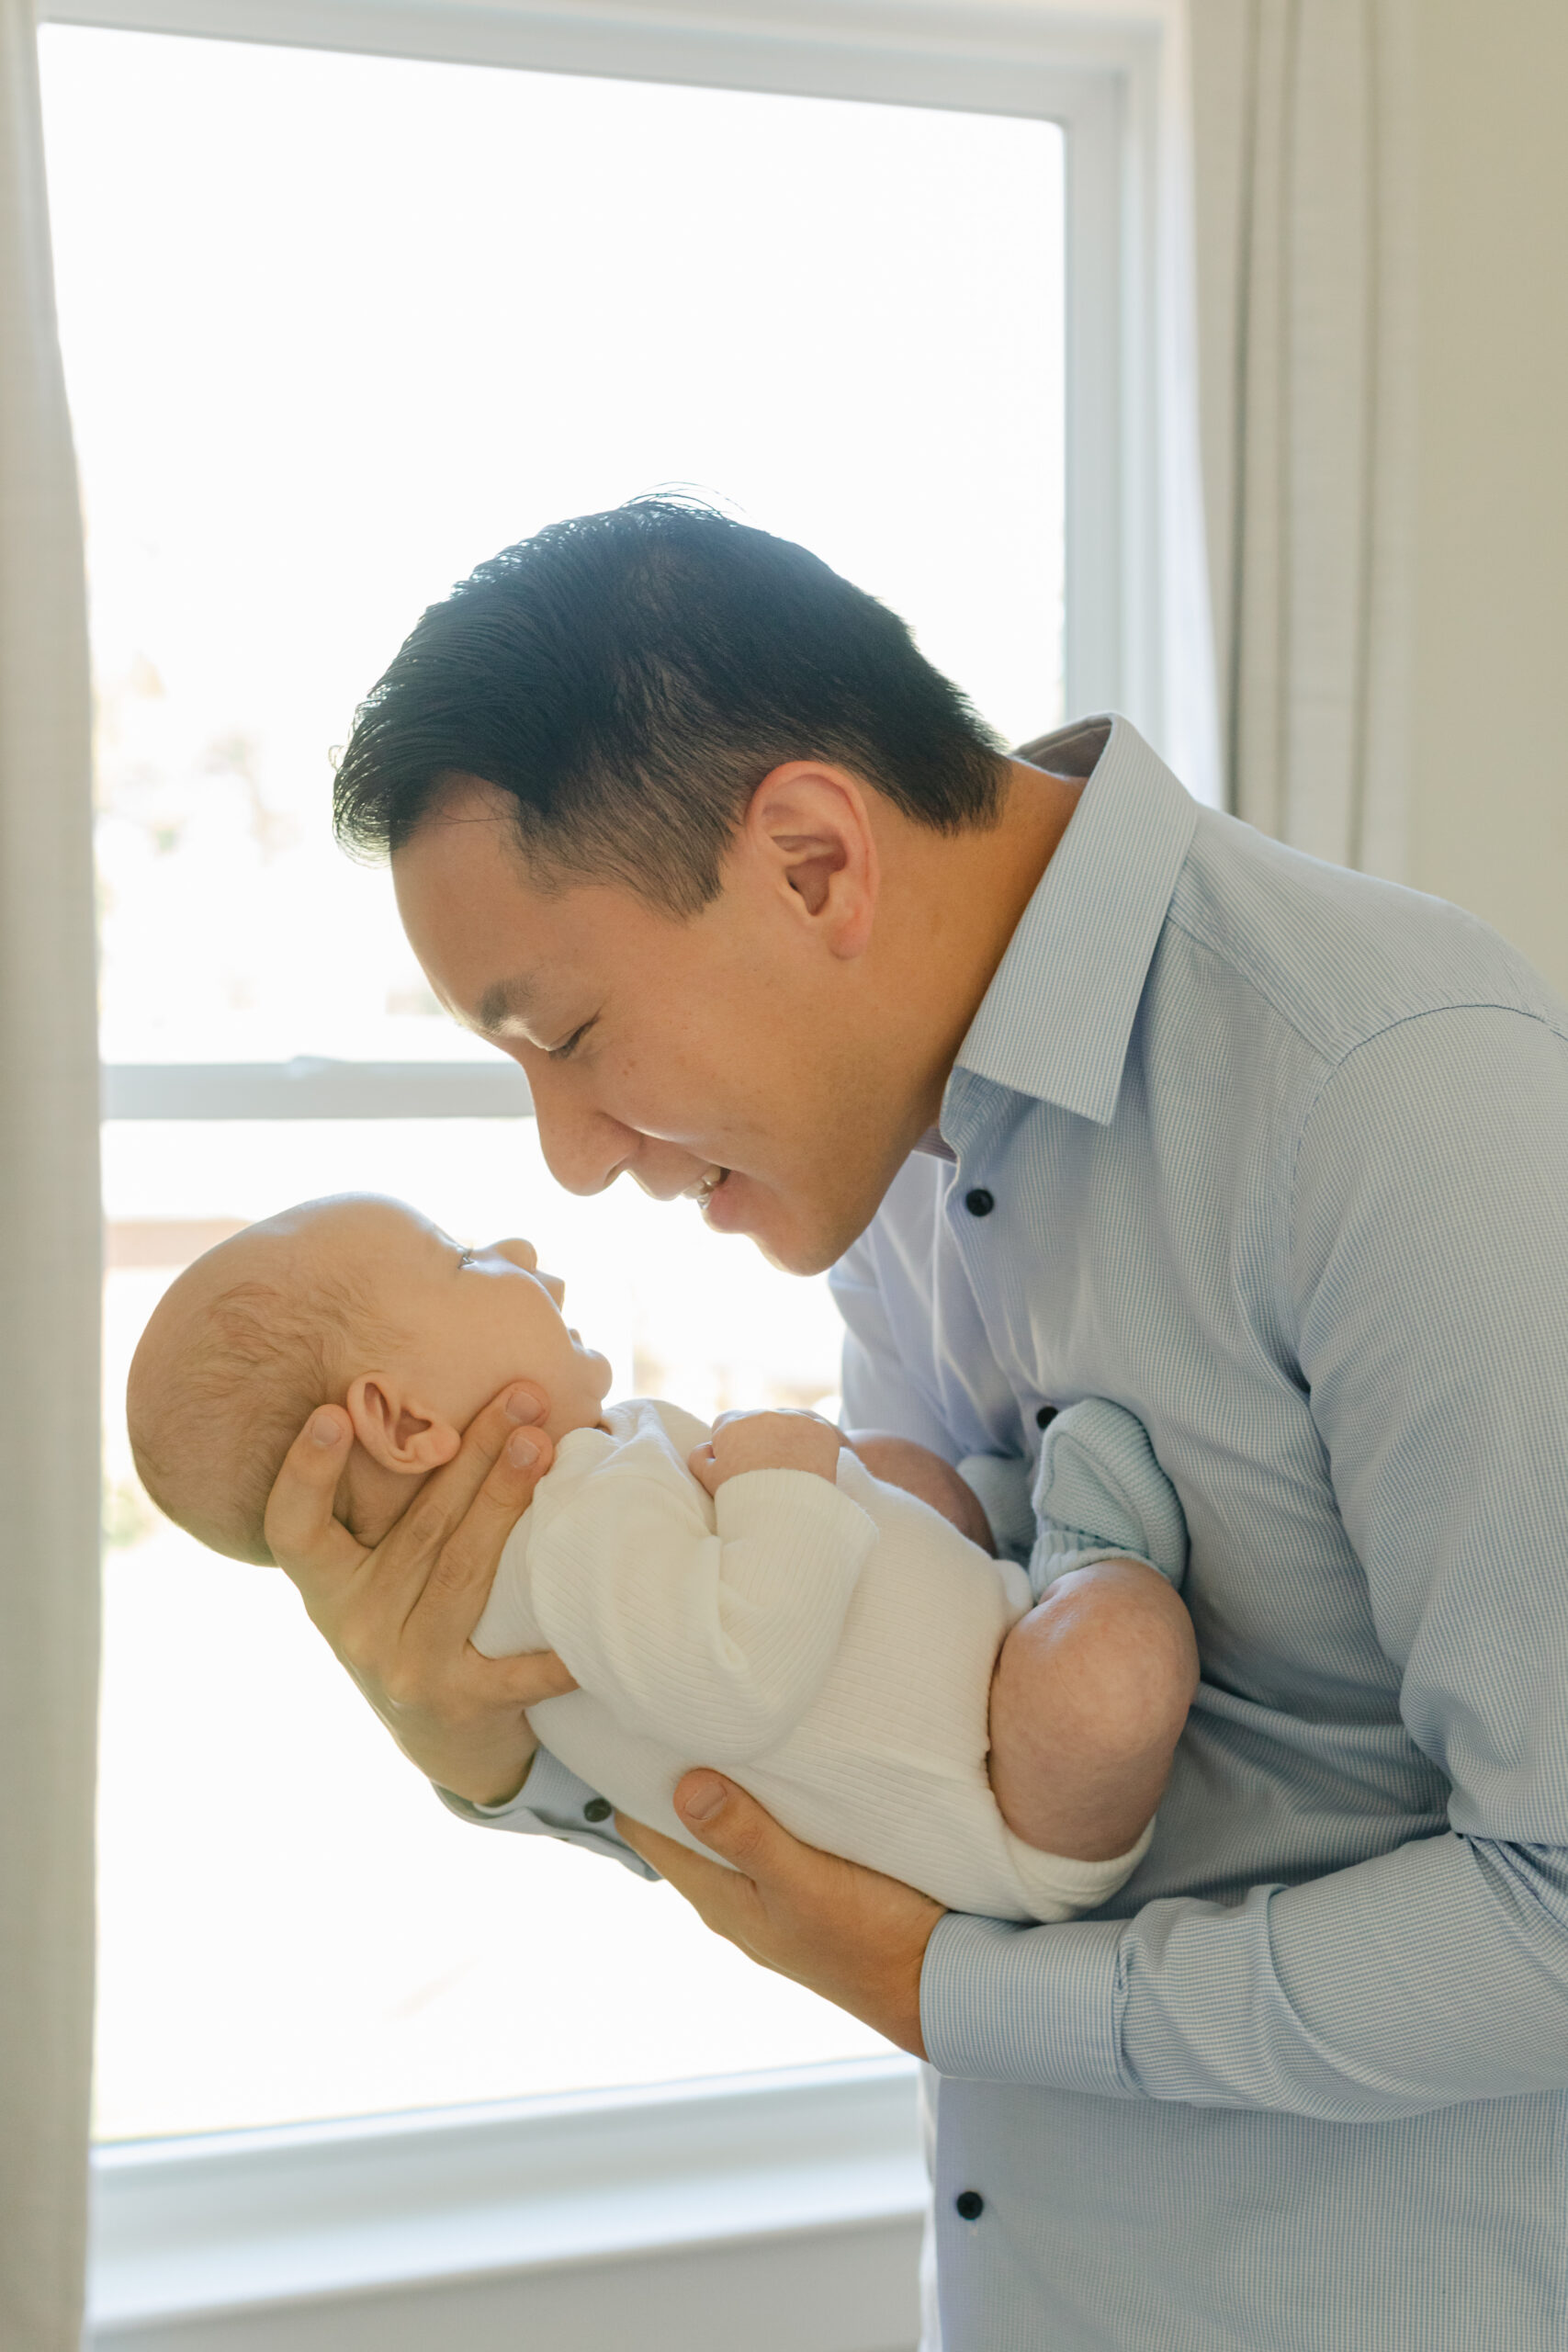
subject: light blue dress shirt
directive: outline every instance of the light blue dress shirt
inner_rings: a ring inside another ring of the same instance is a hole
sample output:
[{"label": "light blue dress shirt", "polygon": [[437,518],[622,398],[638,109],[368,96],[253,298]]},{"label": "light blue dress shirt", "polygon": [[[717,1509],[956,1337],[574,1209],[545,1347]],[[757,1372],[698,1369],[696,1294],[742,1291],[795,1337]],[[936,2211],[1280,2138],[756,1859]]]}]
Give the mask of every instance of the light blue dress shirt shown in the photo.
[{"label": "light blue dress shirt", "polygon": [[[934,1933],[921,1981],[925,2040],[937,2074],[936,2205],[943,2352],[1536,2352],[1568,2346],[1568,1012],[1485,926],[1443,904],[1309,860],[1194,802],[1120,719],[1043,741],[1023,756],[1090,781],[960,1050],[931,1152],[914,1156],[832,1279],[846,1322],[845,1419],[1034,1473],[1044,1408],[1100,1396],[1136,1415],[1182,1505],[1203,1679],[1146,1861],[1102,1915],[1033,1929],[950,1915]],[[542,1758],[508,1824],[586,1837],[583,1792]]]}]

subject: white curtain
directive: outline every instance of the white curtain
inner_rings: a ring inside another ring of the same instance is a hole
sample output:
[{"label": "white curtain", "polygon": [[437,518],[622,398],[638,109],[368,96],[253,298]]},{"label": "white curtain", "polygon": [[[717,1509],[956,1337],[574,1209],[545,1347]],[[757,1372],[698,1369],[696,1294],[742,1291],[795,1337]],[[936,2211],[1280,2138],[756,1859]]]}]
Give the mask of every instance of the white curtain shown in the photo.
[{"label": "white curtain", "polygon": [[83,2296],[92,1983],[94,1743],[97,1640],[100,1243],[88,683],[82,543],[74,466],[55,327],[31,0],[0,0],[0,2343],[6,2352],[77,2352]]},{"label": "white curtain", "polygon": [[1404,866],[1414,447],[1414,0],[1190,0],[1202,455],[1224,761],[1229,805],[1251,823],[1316,855],[1398,878]]}]

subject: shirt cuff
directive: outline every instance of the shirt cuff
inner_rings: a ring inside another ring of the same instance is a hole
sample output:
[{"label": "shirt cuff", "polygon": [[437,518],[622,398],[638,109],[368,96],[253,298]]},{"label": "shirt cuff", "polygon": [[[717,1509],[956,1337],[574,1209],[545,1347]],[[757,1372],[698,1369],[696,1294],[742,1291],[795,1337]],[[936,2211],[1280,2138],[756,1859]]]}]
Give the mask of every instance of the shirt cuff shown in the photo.
[{"label": "shirt cuff", "polygon": [[1122,1922],[1095,1920],[1031,1928],[953,1912],[939,1922],[927,1947],[920,1984],[921,2025],[928,2059],[941,2075],[958,2078],[1022,2084],[1099,2096],[1137,2097],[1121,2064],[1120,2030],[1124,1996],[1120,1954]]},{"label": "shirt cuff", "polygon": [[520,1834],[553,1836],[615,1860],[645,1879],[655,1882],[660,1874],[625,1842],[615,1830],[612,1807],[545,1747],[537,1748],[524,1785],[513,1798],[492,1806],[475,1804],[437,1786],[435,1792],[446,1808],[464,1820]]}]

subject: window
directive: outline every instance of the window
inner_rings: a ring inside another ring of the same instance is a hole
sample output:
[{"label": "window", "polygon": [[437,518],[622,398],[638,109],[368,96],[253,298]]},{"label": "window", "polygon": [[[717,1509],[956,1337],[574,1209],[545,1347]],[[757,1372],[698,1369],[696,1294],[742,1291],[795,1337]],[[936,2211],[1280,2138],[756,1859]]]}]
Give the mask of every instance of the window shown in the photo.
[{"label": "window", "polygon": [[[45,42],[62,317],[86,494],[99,712],[105,1060],[180,1078],[310,1056],[379,1065],[437,1064],[476,1050],[437,1015],[398,932],[385,876],[349,867],[327,838],[328,750],[416,612],[479,558],[547,519],[677,477],[818,548],[914,619],[928,648],[1014,736],[1052,724],[1062,698],[1062,133],[1036,120],[59,28]],[[693,1926],[679,1905],[575,1852],[464,1835],[438,1812],[347,1690],[276,1575],[216,1564],[149,1513],[119,1450],[111,1453],[99,2129],[118,2138],[859,2055],[874,2039],[795,1988],[761,1981]],[[570,1280],[576,1316],[615,1354],[618,1389],[668,1394],[705,1413],[741,1400],[816,1404],[836,1387],[836,1325],[824,1294],[633,1193],[586,1206],[556,1192],[525,1120],[128,1120],[107,1128],[109,1430],[130,1347],[169,1272],[220,1231],[294,1198],[355,1184],[406,1193],[466,1237],[525,1227]],[[631,1934],[640,1954],[634,1985],[617,1962]]]},{"label": "window", "polygon": [[891,28],[879,48],[627,32],[493,11],[480,62],[461,62],[472,18],[432,6],[321,11],[318,50],[281,47],[264,0],[244,19],[180,18],[244,43],[62,24],[41,36],[59,299],[86,509],[98,716],[106,1128],[108,1606],[105,1679],[100,2133],[119,2140],[864,2057],[875,2037],[707,1939],[670,1895],[566,1849],[466,1832],[437,1809],[355,1699],[276,1575],[216,1562],[156,1521],[130,1474],[119,1408],[125,1363],[158,1291],[209,1239],[294,1197],[355,1184],[405,1193],[466,1237],[528,1229],[571,1284],[575,1316],[614,1358],[618,1392],[666,1393],[701,1412],[740,1401],[819,1402],[836,1387],[837,1324],[820,1284],[795,1283],[626,1188],[582,1204],[549,1183],[515,1071],[440,1021],[398,931],[385,876],[349,866],[327,837],[328,752],[419,610],[485,555],[553,517],[678,481],[807,544],[910,618],[925,649],[1015,739],[1111,699],[1148,663],[1149,599],[1122,596],[1122,568],[1143,528],[1122,389],[1123,146],[1136,54],[972,56],[956,11],[945,46]]}]

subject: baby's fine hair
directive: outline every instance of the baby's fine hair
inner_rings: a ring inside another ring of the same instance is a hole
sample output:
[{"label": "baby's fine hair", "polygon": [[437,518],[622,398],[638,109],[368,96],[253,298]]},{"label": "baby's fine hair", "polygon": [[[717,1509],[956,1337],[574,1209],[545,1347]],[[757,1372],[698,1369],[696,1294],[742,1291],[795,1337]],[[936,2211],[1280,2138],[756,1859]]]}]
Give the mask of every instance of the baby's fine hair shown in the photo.
[{"label": "baby's fine hair", "polygon": [[[323,1403],[343,1401],[342,1366],[350,1350],[376,1344],[367,1310],[351,1283],[317,1266],[310,1268],[308,1286],[256,1276],[239,1279],[180,1317],[180,1289],[197,1271],[189,1269],[161,1303],[131,1368],[127,1398],[128,1421],[136,1472],[161,1511],[210,1548],[244,1562],[273,1564],[263,1529],[267,1498],[288,1449],[310,1413]],[[160,1325],[173,1323],[172,1343],[148,1348]]]}]

